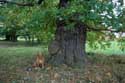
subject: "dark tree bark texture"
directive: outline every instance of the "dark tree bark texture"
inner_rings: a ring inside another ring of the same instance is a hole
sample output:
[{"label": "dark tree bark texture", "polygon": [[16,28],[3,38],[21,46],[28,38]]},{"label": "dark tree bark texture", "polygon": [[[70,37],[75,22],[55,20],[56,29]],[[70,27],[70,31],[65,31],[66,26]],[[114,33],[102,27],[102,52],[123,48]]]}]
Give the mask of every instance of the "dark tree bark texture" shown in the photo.
[{"label": "dark tree bark texture", "polygon": [[[50,44],[48,48],[49,52],[49,53],[51,57],[48,61],[50,63],[54,65],[67,64],[65,65],[72,66],[77,65],[81,67],[82,65],[84,68],[85,58],[85,51],[86,31],[86,27],[83,23],[77,22],[75,22],[75,26],[71,29],[66,29],[65,26],[67,25],[65,21],[66,20],[61,20],[57,19],[57,27],[55,35],[55,40],[53,40],[51,44]],[[59,7],[59,8],[64,7],[66,8],[66,6],[68,2],[68,0],[60,0]]]},{"label": "dark tree bark texture", "polygon": [[49,48],[49,52],[52,57],[50,61],[52,63],[56,65],[65,64],[69,65],[70,66],[77,65],[81,65],[83,64],[84,66],[85,61],[84,63],[85,59],[84,61],[85,57],[85,49],[86,33],[86,27],[85,27],[82,25],[78,24],[75,28],[76,29],[70,30],[65,30],[64,27],[59,25],[57,28],[56,35],[56,37],[54,41],[50,44]]},{"label": "dark tree bark texture", "polygon": [[4,40],[8,41],[11,41],[16,42],[17,40],[17,38],[16,31],[9,31],[11,32],[6,32],[5,37],[7,38]]},{"label": "dark tree bark texture", "polygon": [[59,4],[59,8],[66,7],[68,3],[69,0],[60,0]]}]

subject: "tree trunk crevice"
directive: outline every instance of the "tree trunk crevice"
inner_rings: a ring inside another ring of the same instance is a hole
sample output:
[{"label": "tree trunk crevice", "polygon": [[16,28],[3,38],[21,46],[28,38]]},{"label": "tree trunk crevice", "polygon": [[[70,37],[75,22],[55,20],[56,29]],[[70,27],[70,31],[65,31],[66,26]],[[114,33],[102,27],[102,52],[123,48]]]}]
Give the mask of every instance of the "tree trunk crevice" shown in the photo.
[{"label": "tree trunk crevice", "polygon": [[51,59],[49,61],[51,64],[56,65],[65,64],[71,66],[77,65],[81,66],[84,65],[85,57],[84,59],[85,55],[85,49],[86,33],[86,27],[83,25],[79,27],[79,26],[74,27],[76,28],[70,29],[68,30],[63,27],[65,26],[60,25],[60,26],[58,25],[55,36],[55,40],[53,40],[53,41],[49,46],[48,48],[50,56],[51,56]]}]

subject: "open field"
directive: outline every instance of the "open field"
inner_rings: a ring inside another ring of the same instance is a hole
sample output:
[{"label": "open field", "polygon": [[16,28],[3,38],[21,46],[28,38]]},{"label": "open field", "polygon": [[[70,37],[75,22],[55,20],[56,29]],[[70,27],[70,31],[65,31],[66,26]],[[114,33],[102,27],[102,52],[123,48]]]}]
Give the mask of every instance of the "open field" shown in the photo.
[{"label": "open field", "polygon": [[[110,43],[112,44],[109,46],[104,47],[106,48],[99,46],[101,45],[97,44],[98,48],[92,48],[87,45],[85,46],[87,47],[86,50],[88,52],[101,53],[107,55],[125,55],[125,49],[121,50],[120,47],[119,42],[115,41]],[[124,45],[123,44],[123,46],[124,46]]]},{"label": "open field", "polygon": [[[117,56],[111,55],[113,56],[108,56],[102,55],[105,54],[112,53],[112,54],[116,53],[112,50],[119,51],[118,49],[114,49],[114,47],[110,48],[110,50],[104,51],[105,52],[101,51],[102,54],[99,53],[100,51],[99,49],[95,51],[99,54],[89,53],[88,58],[89,63],[87,63],[85,68],[74,68],[68,67],[65,65],[60,66],[62,67],[53,67],[52,65],[48,66],[44,69],[35,69],[31,67],[34,61],[35,54],[40,51],[41,52],[45,54],[45,55],[48,55],[47,50],[47,46],[39,46],[41,45],[35,46],[26,46],[22,44],[16,45],[18,44],[13,45],[11,44],[10,46],[9,42],[4,45],[6,43],[1,43],[0,52],[0,83],[94,83],[92,82],[99,83],[125,83],[125,78],[124,80],[125,74],[125,59],[124,52],[121,54],[124,56]],[[91,52],[93,51],[91,48]],[[90,51],[90,47],[89,50],[87,51]],[[118,52],[121,53],[121,52],[122,51]],[[47,57],[49,56],[45,56]]]}]

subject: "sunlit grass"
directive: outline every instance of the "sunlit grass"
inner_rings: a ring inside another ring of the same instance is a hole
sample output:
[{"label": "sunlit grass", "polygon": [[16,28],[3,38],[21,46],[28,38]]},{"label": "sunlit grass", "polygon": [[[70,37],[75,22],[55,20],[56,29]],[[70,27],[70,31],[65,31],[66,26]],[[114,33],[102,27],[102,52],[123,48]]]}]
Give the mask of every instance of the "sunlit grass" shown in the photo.
[{"label": "sunlit grass", "polygon": [[[10,66],[8,65],[14,65],[12,64],[18,63],[18,65],[24,65],[21,63],[30,64],[31,64],[32,61],[36,53],[37,54],[39,52],[41,52],[45,54],[46,55],[48,55],[48,50],[47,45],[42,46],[44,45],[33,46],[29,46],[25,47],[27,46],[22,46],[18,45],[20,46],[16,46],[10,47],[0,48],[0,65],[6,65]],[[95,49],[88,47],[87,46],[87,50],[86,48],[87,52],[91,52],[100,53],[108,55],[125,55],[125,51],[121,51],[118,46],[116,42],[112,43],[111,47],[104,49],[99,49],[101,48]]]},{"label": "sunlit grass", "polygon": [[26,65],[32,66],[31,65],[33,62],[35,55],[39,52],[41,52],[45,54],[46,56],[47,54],[47,48],[44,46],[38,46],[36,47],[12,47],[4,48],[0,48],[0,67],[11,68],[8,66],[12,65],[11,66],[13,65],[13,68],[12,69],[16,67],[22,67]]},{"label": "sunlit grass", "polygon": [[[25,70],[27,70],[25,69],[31,67],[33,63],[35,58],[34,58],[37,53],[37,52],[41,52],[45,54],[46,55],[48,55],[48,50],[47,45],[43,45],[31,46],[17,45],[19,46],[12,46],[14,47],[7,46],[9,47],[0,48],[0,73],[8,72],[2,76],[5,76],[6,78],[2,77],[5,79],[9,79],[7,78],[13,76],[13,78],[15,78],[14,81],[19,81],[16,79],[21,78],[26,76]],[[109,56],[109,59],[107,56],[103,56],[103,54],[111,55],[114,54],[123,54],[121,55],[125,54],[124,50],[123,52],[118,48],[117,44],[112,44],[110,48],[106,48],[105,50],[103,49],[93,49],[89,47],[87,47],[87,52],[91,52],[104,53],[100,55],[88,56],[90,60],[94,63],[99,64],[106,64],[107,66],[112,64],[113,63],[115,64],[115,68],[113,68],[115,72],[116,71],[117,72],[117,68],[120,68],[121,71],[116,74],[120,75],[123,79],[122,72],[124,75],[124,70],[125,68],[121,67],[118,63],[116,66],[117,59],[119,59],[122,61],[124,61],[124,59],[125,58],[118,58],[120,57],[118,56],[113,58]],[[104,72],[102,71],[101,70],[102,67],[101,67],[97,69],[101,69],[100,70],[96,72]],[[94,68],[92,67],[93,71],[95,68],[94,66]],[[44,74],[46,74],[45,71],[44,72],[43,70]],[[38,73],[40,72],[42,71],[38,71]],[[13,75],[13,73],[17,73],[15,74]],[[30,83],[32,82],[28,82],[26,83]],[[72,69],[71,71],[73,71]],[[32,72],[34,72],[33,70]],[[6,77],[7,75],[8,77]],[[33,80],[35,80],[34,78]],[[12,81],[11,83],[13,83]],[[121,60],[122,59],[123,59],[123,60]],[[19,71],[20,70],[22,71]],[[36,71],[35,72],[36,74]]]},{"label": "sunlit grass", "polygon": [[89,52],[100,53],[108,55],[125,55],[125,50],[121,50],[118,44],[118,42],[112,42],[110,46],[111,47],[102,48],[100,47],[95,49],[90,47],[87,45],[86,51]]}]

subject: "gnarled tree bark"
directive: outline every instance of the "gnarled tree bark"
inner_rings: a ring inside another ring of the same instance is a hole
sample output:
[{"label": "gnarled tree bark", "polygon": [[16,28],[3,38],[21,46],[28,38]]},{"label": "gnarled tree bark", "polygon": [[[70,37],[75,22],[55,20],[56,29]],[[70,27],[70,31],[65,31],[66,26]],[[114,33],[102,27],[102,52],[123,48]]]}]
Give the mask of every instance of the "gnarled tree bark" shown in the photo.
[{"label": "gnarled tree bark", "polygon": [[[48,48],[49,52],[49,53],[51,57],[49,60],[49,64],[50,63],[54,65],[67,64],[65,65],[72,66],[77,65],[81,67],[84,67],[85,59],[85,44],[87,31],[85,30],[87,29],[85,25],[83,23],[76,21],[73,21],[74,22],[75,22],[75,24],[73,28],[71,29],[67,29],[65,28],[67,25],[65,21],[66,20],[63,20],[57,19],[57,26],[55,36],[55,40],[53,40],[51,44],[50,44]],[[60,8],[66,8],[68,3],[68,0],[60,0],[59,7]],[[68,20],[71,20],[71,24],[72,23],[72,20],[70,19]]]},{"label": "gnarled tree bark", "polygon": [[86,33],[86,27],[83,25],[77,24],[74,29],[70,30],[65,30],[63,26],[58,25],[56,32],[55,40],[50,44],[49,48],[49,52],[52,57],[51,58],[49,62],[55,65],[66,64],[70,66],[76,65],[83,66],[85,62],[84,63],[85,59],[84,61],[85,57],[85,49]]}]

